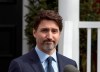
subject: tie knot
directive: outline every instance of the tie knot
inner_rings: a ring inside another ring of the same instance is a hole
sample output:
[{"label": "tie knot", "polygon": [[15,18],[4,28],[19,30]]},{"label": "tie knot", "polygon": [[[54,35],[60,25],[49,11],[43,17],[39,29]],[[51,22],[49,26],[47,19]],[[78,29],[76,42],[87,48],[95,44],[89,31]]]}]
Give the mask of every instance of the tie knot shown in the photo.
[{"label": "tie knot", "polygon": [[47,58],[48,63],[52,63],[53,57],[52,58],[51,56]]}]

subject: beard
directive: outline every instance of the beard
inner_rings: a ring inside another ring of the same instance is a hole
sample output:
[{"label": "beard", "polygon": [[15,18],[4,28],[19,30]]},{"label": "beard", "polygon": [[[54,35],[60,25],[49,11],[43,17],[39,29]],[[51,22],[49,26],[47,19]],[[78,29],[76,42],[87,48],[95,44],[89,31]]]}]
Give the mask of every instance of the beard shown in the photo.
[{"label": "beard", "polygon": [[56,48],[56,45],[54,41],[51,41],[47,40],[43,42],[43,46],[44,50],[49,51],[50,51]]}]

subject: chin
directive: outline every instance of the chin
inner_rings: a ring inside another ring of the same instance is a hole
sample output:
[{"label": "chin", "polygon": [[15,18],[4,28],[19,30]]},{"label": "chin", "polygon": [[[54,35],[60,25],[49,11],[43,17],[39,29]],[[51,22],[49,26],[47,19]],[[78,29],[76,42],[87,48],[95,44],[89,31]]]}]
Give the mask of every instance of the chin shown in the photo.
[{"label": "chin", "polygon": [[54,47],[52,48],[46,48],[47,51],[51,51],[55,49]]}]

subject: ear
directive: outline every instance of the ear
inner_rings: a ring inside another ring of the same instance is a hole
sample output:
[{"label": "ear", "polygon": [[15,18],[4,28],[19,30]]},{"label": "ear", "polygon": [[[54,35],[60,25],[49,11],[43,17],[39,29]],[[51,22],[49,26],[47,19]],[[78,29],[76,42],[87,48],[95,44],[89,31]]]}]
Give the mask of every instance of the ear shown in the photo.
[{"label": "ear", "polygon": [[36,31],[37,30],[33,29],[33,35],[36,39]]}]

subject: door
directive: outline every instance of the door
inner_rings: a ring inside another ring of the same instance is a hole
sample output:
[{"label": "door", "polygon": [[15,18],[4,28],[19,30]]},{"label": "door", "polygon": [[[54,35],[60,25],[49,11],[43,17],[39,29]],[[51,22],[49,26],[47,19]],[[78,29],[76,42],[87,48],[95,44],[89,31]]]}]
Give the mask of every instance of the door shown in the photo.
[{"label": "door", "polygon": [[22,0],[0,0],[0,72],[8,72],[8,68],[11,61],[13,59],[21,55],[22,53]]}]

